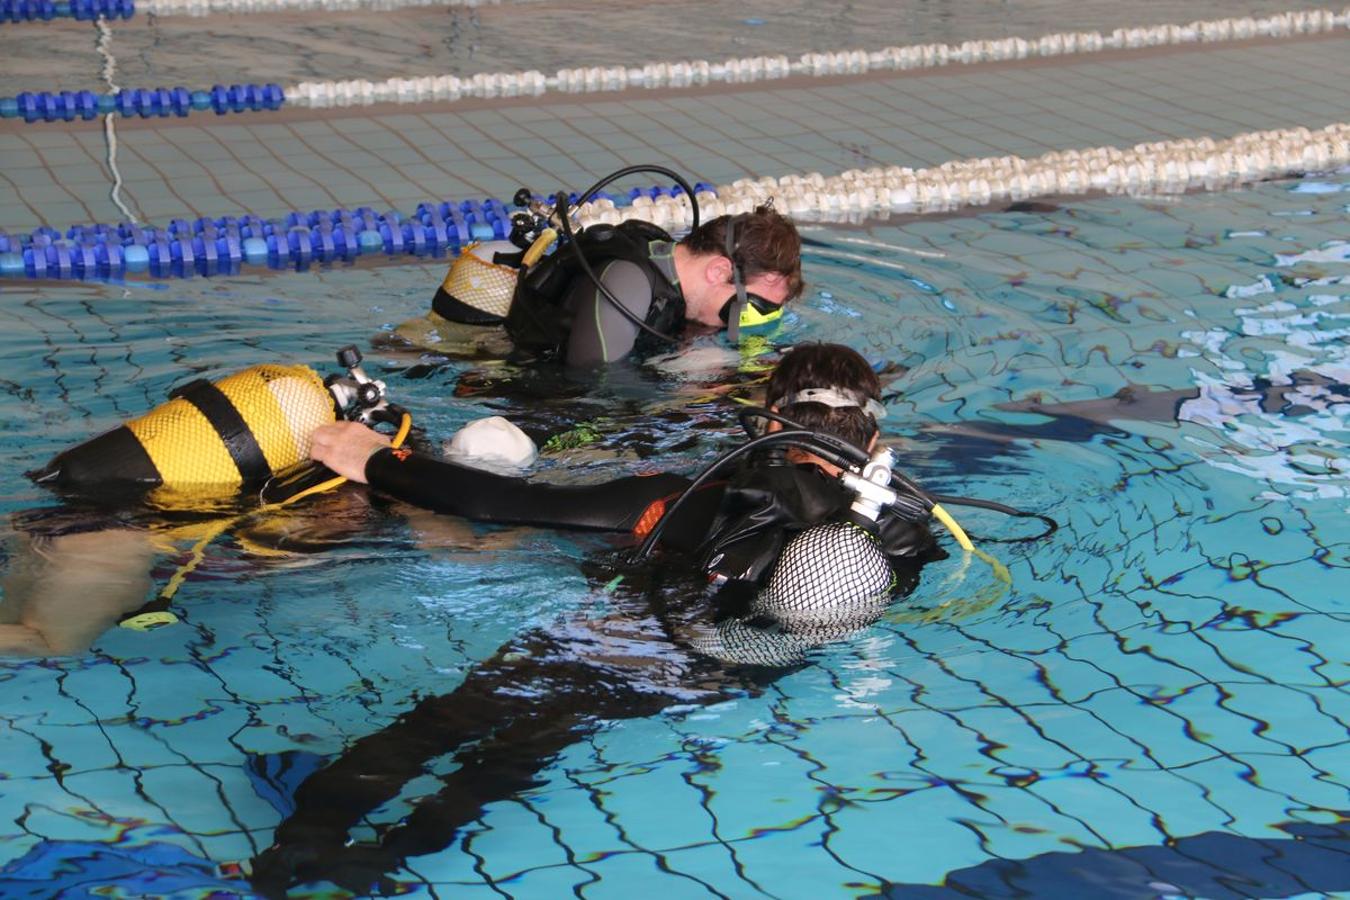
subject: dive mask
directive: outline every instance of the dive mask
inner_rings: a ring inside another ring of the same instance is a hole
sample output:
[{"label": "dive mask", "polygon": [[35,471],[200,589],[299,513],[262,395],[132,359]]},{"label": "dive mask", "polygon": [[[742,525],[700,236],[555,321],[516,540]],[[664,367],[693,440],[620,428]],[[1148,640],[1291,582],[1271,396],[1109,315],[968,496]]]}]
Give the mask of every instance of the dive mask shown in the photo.
[{"label": "dive mask", "polygon": [[878,422],[886,416],[886,409],[877,399],[864,396],[855,392],[832,387],[825,388],[806,388],[778,401],[778,406],[785,407],[800,403],[818,403],[834,408],[859,408]]},{"label": "dive mask", "polygon": [[740,328],[753,328],[777,321],[782,315],[783,309],[781,304],[776,304],[754,293],[745,291],[737,270],[736,284],[738,289],[737,296],[729,299],[723,306],[719,315],[723,322],[728,324],[728,337],[733,342],[737,342],[738,334],[733,328],[730,321],[733,307],[739,308],[739,314],[736,318],[736,325]]},{"label": "dive mask", "polygon": [[739,330],[743,327],[748,328],[760,326],[776,321],[781,317],[783,304],[776,304],[758,295],[747,291],[741,265],[736,259],[737,241],[737,228],[744,219],[744,215],[733,217],[727,224],[725,242],[725,255],[731,263],[735,295],[721,308],[720,317],[727,325],[728,340],[734,344],[739,343]]}]

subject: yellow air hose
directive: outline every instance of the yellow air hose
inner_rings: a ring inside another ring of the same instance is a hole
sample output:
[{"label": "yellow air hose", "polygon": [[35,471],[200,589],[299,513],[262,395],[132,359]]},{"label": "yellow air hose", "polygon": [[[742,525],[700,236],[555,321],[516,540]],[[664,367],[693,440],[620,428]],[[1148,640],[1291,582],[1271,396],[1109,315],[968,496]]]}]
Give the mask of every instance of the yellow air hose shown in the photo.
[{"label": "yellow air hose", "polygon": [[975,550],[974,545],[963,529],[947,511],[940,505],[934,504],[930,513],[945,526],[964,551],[971,552]]},{"label": "yellow air hose", "polygon": [[963,550],[974,555],[987,563],[993,571],[996,578],[1007,585],[1011,585],[1011,574],[1005,566],[991,555],[974,547],[972,542],[964,530],[948,512],[940,504],[934,504],[931,511],[932,515],[940,521],[948,530]]},{"label": "yellow air hose", "polygon": [[[138,631],[146,631],[178,622],[179,618],[169,608],[173,598],[190,573],[204,561],[206,547],[219,536],[249,518],[278,510],[303,498],[336,489],[349,479],[342,476],[335,476],[325,481],[307,488],[280,501],[262,504],[259,508],[221,521],[194,544],[186,561],[178,567],[156,598],[143,606],[141,610],[126,617],[118,624],[122,627]],[[393,448],[401,447],[411,428],[411,415],[405,411],[401,414],[400,425],[390,441]]]},{"label": "yellow air hose", "polygon": [[522,258],[522,269],[527,269],[532,266],[543,256],[556,240],[559,232],[551,228],[545,228],[526,251]]}]

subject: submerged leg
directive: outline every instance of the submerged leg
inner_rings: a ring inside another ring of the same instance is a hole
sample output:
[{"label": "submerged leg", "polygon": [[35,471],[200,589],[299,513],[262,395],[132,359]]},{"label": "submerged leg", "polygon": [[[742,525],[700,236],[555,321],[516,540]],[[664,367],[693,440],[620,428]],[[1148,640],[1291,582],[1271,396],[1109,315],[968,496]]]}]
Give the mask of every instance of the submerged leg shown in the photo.
[{"label": "submerged leg", "polygon": [[14,610],[5,617],[14,621],[0,626],[0,656],[50,656],[83,654],[100,634],[117,623],[122,615],[140,608],[150,590],[154,550],[146,532],[125,528],[64,534],[52,537],[27,537],[3,583],[5,606]]},{"label": "submerged leg", "polygon": [[[487,805],[510,798],[541,783],[539,775],[563,750],[610,719],[652,716],[673,702],[671,695],[643,689],[634,673],[577,653],[565,638],[537,632],[474,671],[460,688],[450,694],[424,699],[384,730],[359,740],[334,763],[310,776],[296,792],[296,812],[278,827],[274,845],[253,861],[253,883],[261,892],[279,895],[298,882],[331,881],[358,893],[366,893],[411,857],[432,853],[451,845],[462,827],[478,819]],[[444,785],[435,795],[416,801],[416,808],[403,822],[386,830],[378,845],[347,845],[349,830],[371,811],[399,795],[404,785],[425,772],[428,762],[453,751],[458,768],[442,777]],[[721,698],[720,692],[707,691],[708,703]]]}]

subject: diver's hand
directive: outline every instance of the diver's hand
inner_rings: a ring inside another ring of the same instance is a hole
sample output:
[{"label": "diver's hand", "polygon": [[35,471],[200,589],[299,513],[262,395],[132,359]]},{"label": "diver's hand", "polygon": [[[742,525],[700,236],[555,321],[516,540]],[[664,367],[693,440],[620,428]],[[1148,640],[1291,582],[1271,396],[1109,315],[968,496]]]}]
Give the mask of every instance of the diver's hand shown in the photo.
[{"label": "diver's hand", "polygon": [[356,422],[343,421],[318,427],[313,433],[310,456],[336,473],[358,483],[367,483],[365,472],[366,462],[376,451],[391,446],[390,438]]}]

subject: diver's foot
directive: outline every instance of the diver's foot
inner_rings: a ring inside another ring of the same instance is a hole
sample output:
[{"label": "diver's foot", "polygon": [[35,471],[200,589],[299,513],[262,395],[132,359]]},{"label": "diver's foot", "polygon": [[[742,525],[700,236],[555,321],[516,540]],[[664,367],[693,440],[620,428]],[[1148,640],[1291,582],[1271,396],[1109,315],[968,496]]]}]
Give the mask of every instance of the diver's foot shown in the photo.
[{"label": "diver's foot", "polygon": [[271,847],[254,859],[250,881],[256,891],[268,898],[284,898],[291,888],[305,884],[327,882],[359,896],[378,896],[398,894],[398,884],[387,874],[399,868],[398,859],[379,846],[355,844],[350,846],[333,845],[322,847],[310,845],[288,845]]}]

